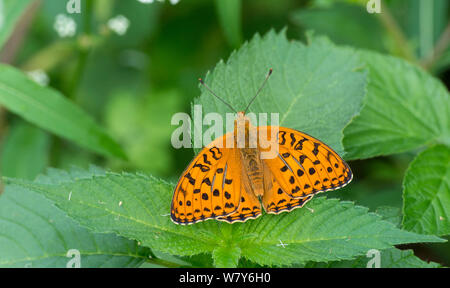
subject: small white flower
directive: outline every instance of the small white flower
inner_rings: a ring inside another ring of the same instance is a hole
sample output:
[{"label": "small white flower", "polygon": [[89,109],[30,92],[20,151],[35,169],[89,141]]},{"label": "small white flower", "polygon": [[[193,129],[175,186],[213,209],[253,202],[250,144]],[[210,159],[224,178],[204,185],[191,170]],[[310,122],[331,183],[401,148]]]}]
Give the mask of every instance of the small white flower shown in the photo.
[{"label": "small white flower", "polygon": [[110,19],[107,24],[109,28],[117,34],[121,36],[125,34],[129,28],[130,22],[126,17],[122,15],[119,15],[115,17]]},{"label": "small white flower", "polygon": [[176,5],[180,0],[170,0],[170,2],[172,5]]},{"label": "small white flower", "polygon": [[58,33],[59,37],[63,38],[68,37],[73,37],[76,33],[76,24],[74,20],[70,17],[69,17],[64,14],[58,14],[55,19],[54,26],[55,31]]},{"label": "small white flower", "polygon": [[33,81],[42,86],[46,86],[49,84],[50,80],[48,75],[42,69],[38,69],[36,70],[35,70],[27,72],[27,74]]}]

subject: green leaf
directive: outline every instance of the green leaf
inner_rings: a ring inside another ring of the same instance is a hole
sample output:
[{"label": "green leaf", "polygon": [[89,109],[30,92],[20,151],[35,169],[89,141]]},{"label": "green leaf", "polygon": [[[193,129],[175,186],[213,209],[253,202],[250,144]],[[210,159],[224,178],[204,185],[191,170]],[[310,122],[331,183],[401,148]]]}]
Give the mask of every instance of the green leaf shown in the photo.
[{"label": "green leaf", "polygon": [[50,88],[42,87],[31,80],[25,75],[15,68],[5,65],[0,65],[0,104],[32,123],[57,135],[72,141],[86,148],[106,156],[126,157],[120,146],[106,134],[102,128],[87,114],[77,106],[68,100],[58,92]]},{"label": "green leaf", "polygon": [[30,179],[34,179],[39,173],[43,172],[48,162],[48,158],[50,142],[49,135],[37,128],[23,122],[20,122],[10,127],[2,145],[0,158],[1,168],[1,174],[4,176]]},{"label": "green leaf", "polygon": [[310,261],[333,261],[352,258],[364,254],[370,249],[386,249],[398,244],[420,242],[440,242],[445,241],[435,236],[421,235],[397,229],[393,224],[381,220],[379,216],[368,212],[367,208],[356,206],[349,202],[340,202],[336,199],[317,198],[307,204],[306,208],[279,215],[264,215],[256,220],[245,223],[228,224],[216,221],[209,221],[186,226],[177,225],[171,222],[169,214],[173,185],[149,176],[141,175],[94,172],[89,178],[86,173],[52,170],[47,180],[40,178],[40,184],[17,179],[8,179],[7,182],[22,186],[43,194],[52,200],[71,217],[94,231],[104,233],[112,232],[131,239],[137,239],[145,246],[149,246],[156,250],[177,255],[193,255],[201,253],[213,253],[214,263],[219,266],[235,266],[240,253],[241,257],[263,265],[285,265]]},{"label": "green leaf", "polygon": [[0,50],[8,39],[12,32],[17,22],[28,6],[31,0],[1,0],[0,3]]},{"label": "green leaf", "polygon": [[385,206],[381,206],[376,209],[375,213],[379,214],[378,215],[382,216],[383,220],[390,222],[396,226],[396,227],[400,227],[401,225],[402,218],[401,209],[397,207]]},{"label": "green leaf", "polygon": [[[332,147],[336,152],[343,154],[344,150],[341,141],[343,136],[342,131],[353,116],[358,113],[362,99],[365,93],[365,73],[358,71],[362,65],[356,53],[351,49],[337,47],[328,41],[315,39],[308,46],[296,41],[290,41],[286,38],[285,31],[278,34],[271,30],[262,38],[257,34],[252,40],[230,56],[227,63],[219,62],[212,73],[208,73],[205,82],[221,97],[239,111],[243,111],[262,83],[269,69],[273,67],[273,73],[267,84],[250,107],[249,112],[260,113],[267,113],[270,121],[270,113],[279,113],[279,122],[280,126],[296,129],[309,134],[323,141]],[[220,101],[204,90],[200,97],[196,99],[194,104],[202,104],[203,114],[214,112],[221,114],[225,122],[225,114],[233,112]]]},{"label": "green leaf", "polygon": [[[440,267],[440,264],[433,262],[428,263],[415,256],[413,250],[402,250],[393,248],[381,251],[380,252],[380,268],[435,268]],[[326,263],[316,263],[312,262],[307,264],[305,267],[312,268],[367,268],[368,262],[374,257],[361,256],[354,260],[346,261],[337,261]]]},{"label": "green leaf", "polygon": [[[307,207],[314,210],[302,209],[295,213],[284,214],[279,220],[266,217],[266,225],[260,223],[259,230],[262,235],[258,235],[258,241],[246,249],[242,248],[243,256],[254,262],[267,265],[280,264],[287,265],[290,261],[299,263],[310,261],[333,261],[353,258],[358,255],[365,255],[369,249],[386,249],[403,242],[441,241],[437,237],[429,238],[423,235],[413,234],[398,229],[389,222],[382,221],[378,215],[368,212],[367,208],[355,206],[350,202],[340,202],[336,199],[327,199],[320,197],[315,199]],[[282,248],[282,243],[289,245]]]},{"label": "green leaf", "polygon": [[450,146],[450,99],[448,91],[441,82],[424,71],[402,60],[392,57],[366,51],[361,54],[369,70],[369,78],[368,91],[362,111],[345,129],[344,145],[350,159],[362,159],[376,156],[404,152],[431,143],[442,143]]},{"label": "green leaf", "polygon": [[242,33],[241,16],[242,18],[241,7],[242,4],[241,0],[215,0],[217,11],[222,29],[228,42],[231,46],[235,48],[239,47],[242,41]]},{"label": "green leaf", "polygon": [[237,267],[241,254],[241,250],[240,248],[235,246],[230,247],[224,246],[220,246],[213,250],[212,255],[212,256],[214,260],[214,265],[215,267],[224,268],[230,268]]},{"label": "green leaf", "polygon": [[16,186],[7,186],[4,193],[0,197],[0,267],[53,267],[64,268],[73,257],[67,257],[69,250],[76,249],[80,252],[81,267],[139,267],[148,257],[148,249],[140,247],[135,242],[110,234],[100,234],[92,233],[86,229],[81,227],[41,195]]},{"label": "green leaf", "polygon": [[408,230],[420,233],[426,234],[445,235],[450,234],[450,148],[442,145],[438,145],[427,149],[418,155],[416,159],[411,164],[406,173],[404,180],[404,208],[403,227]]}]

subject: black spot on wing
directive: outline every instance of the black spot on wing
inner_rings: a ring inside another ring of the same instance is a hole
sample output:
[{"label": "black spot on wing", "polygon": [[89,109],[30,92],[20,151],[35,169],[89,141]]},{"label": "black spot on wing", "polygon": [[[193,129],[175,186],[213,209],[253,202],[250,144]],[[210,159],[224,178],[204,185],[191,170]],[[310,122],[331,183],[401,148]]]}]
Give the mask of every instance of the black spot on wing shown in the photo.
[{"label": "black spot on wing", "polygon": [[191,185],[195,185],[195,180],[188,171],[184,177],[188,179],[188,180]]},{"label": "black spot on wing", "polygon": [[210,167],[202,164],[201,163],[197,163],[193,165],[193,169],[194,167],[198,167],[200,168],[202,172],[206,172],[210,170]]},{"label": "black spot on wing", "polygon": [[212,165],[212,164],[208,159],[206,154],[203,154],[203,161],[205,164]]},{"label": "black spot on wing", "polygon": [[314,150],[313,148],[312,153],[316,156],[317,156],[319,152],[318,148],[320,145],[320,143],[314,142]]},{"label": "black spot on wing", "polygon": [[279,134],[279,138],[281,135],[281,140],[282,140],[279,144],[281,145],[285,145],[286,141],[285,134],[286,136],[286,132],[284,131],[280,131]]},{"label": "black spot on wing", "polygon": [[203,179],[202,183],[204,183],[209,186],[211,186],[212,185],[210,179],[208,178],[204,178],[206,179]]},{"label": "black spot on wing", "polygon": [[305,160],[305,159],[309,158],[305,155],[303,153],[301,156],[300,154],[299,160],[300,164],[303,164]]},{"label": "black spot on wing", "polygon": [[309,139],[306,138],[304,138],[300,140],[299,141],[294,147],[294,150],[302,150],[303,148],[303,143]]},{"label": "black spot on wing", "polygon": [[296,139],[293,133],[290,133],[290,136],[291,140],[290,145],[291,147],[295,144],[296,140]]},{"label": "black spot on wing", "polygon": [[219,148],[215,147],[213,147],[208,150],[212,153],[212,157],[216,160],[217,160],[221,159],[223,154],[222,153]]}]

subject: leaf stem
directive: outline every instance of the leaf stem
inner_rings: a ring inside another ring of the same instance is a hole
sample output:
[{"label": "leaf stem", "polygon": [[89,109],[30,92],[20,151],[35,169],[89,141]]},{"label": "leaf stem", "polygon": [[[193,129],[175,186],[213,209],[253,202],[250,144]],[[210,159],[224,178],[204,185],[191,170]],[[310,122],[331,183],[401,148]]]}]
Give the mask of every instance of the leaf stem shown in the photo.
[{"label": "leaf stem", "polygon": [[169,261],[158,258],[150,258],[145,261],[152,264],[153,264],[170,268],[179,268],[184,266],[170,261]]},{"label": "leaf stem", "polygon": [[406,37],[396,21],[395,20],[387,6],[381,3],[382,7],[382,12],[378,14],[380,20],[383,25],[386,29],[388,33],[393,39],[400,54],[404,58],[411,62],[417,63],[417,60],[412,50],[411,50]]},{"label": "leaf stem", "polygon": [[441,35],[440,38],[432,51],[429,55],[429,56],[423,59],[420,64],[423,68],[428,69],[429,69],[435,65],[442,55],[446,50],[450,44],[450,21],[449,21],[444,31]]},{"label": "leaf stem", "polygon": [[79,40],[79,45],[80,49],[79,54],[79,58],[76,69],[74,73],[74,76],[68,91],[68,95],[71,99],[76,100],[76,96],[87,62],[88,57],[90,53],[92,45],[92,27],[91,29],[92,20],[93,0],[86,0],[86,9],[83,14],[84,15],[83,22],[83,35],[80,36]]}]

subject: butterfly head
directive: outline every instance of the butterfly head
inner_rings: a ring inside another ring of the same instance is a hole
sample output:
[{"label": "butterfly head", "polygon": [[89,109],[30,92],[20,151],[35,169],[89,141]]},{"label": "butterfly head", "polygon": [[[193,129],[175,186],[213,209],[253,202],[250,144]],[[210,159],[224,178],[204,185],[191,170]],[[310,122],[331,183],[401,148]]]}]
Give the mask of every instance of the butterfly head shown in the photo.
[{"label": "butterfly head", "polygon": [[[245,114],[245,112],[241,111],[239,112],[237,112],[237,116],[235,120],[234,126],[235,130],[240,131],[248,131],[250,127],[250,120]],[[241,129],[243,130],[240,130]]]}]

